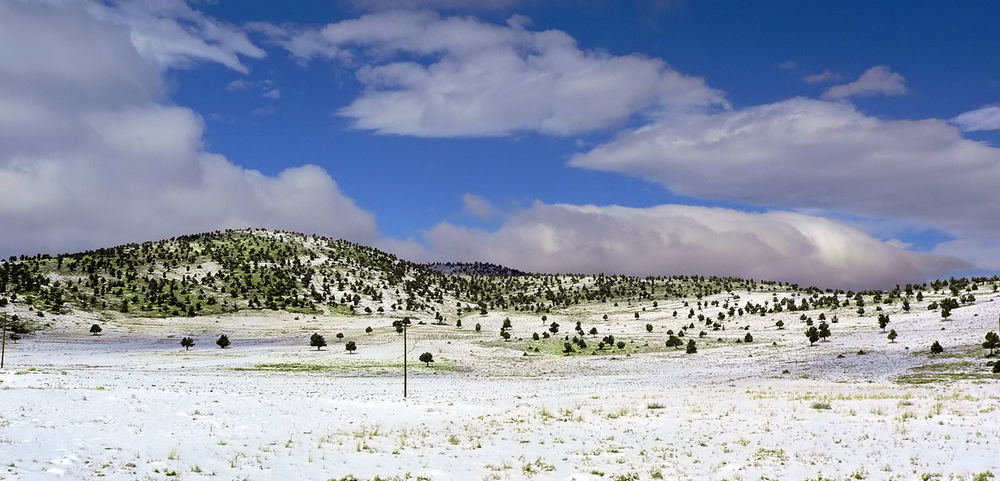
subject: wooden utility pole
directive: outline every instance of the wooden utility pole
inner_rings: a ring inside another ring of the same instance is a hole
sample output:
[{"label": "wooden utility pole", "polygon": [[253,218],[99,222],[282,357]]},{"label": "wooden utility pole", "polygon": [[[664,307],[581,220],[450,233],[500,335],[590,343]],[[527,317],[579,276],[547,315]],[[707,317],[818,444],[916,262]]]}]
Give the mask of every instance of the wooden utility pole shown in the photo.
[{"label": "wooden utility pole", "polygon": [[407,396],[407,321],[402,323],[403,328],[404,346],[403,358],[404,378],[404,389],[403,394],[405,399]]},{"label": "wooden utility pole", "polygon": [[6,333],[7,315],[3,313],[2,318],[2,340],[0,343],[2,343],[2,347],[0,347],[0,369],[2,369],[4,365],[5,355]]}]

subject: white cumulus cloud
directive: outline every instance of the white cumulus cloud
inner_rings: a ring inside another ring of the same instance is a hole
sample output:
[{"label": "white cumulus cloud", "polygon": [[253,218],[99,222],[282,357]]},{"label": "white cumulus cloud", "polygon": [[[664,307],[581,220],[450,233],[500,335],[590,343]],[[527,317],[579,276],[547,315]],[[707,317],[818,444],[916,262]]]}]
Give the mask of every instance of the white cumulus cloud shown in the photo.
[{"label": "white cumulus cloud", "polygon": [[966,265],[953,257],[907,251],[893,242],[882,242],[855,228],[829,219],[783,211],[750,213],[727,209],[678,205],[664,205],[646,208],[538,203],[511,216],[495,232],[441,223],[424,233],[427,250],[418,254],[411,246],[397,246],[423,259],[446,260],[482,260],[538,272],[623,273],[639,275],[684,274],[690,273],[762,279],[779,279],[823,287],[860,288],[886,288],[900,282],[920,281]]},{"label": "white cumulus cloud", "polygon": [[380,133],[428,137],[501,136],[526,130],[561,135],[592,131],[622,122],[638,113],[675,111],[728,106],[719,92],[707,86],[702,79],[682,74],[659,60],[636,55],[617,55],[581,49],[570,35],[558,30],[536,31],[525,29],[526,19],[515,15],[505,26],[465,17],[442,17],[434,13],[393,11],[366,15],[359,18],[332,23],[318,29],[290,30],[269,25],[255,26],[300,59],[326,58],[355,69],[364,90],[360,96],[337,113],[352,120],[354,127]]},{"label": "white cumulus cloud", "polygon": [[865,115],[849,104],[799,98],[717,114],[696,115],[653,123],[624,133],[612,141],[570,159],[574,166],[631,174],[663,184],[672,191],[689,196],[799,209],[817,209],[933,226],[960,235],[992,237],[1000,236],[1000,219],[995,214],[996,183],[1000,177],[1000,149],[962,137],[960,130],[941,119],[911,120],[884,120]]},{"label": "white cumulus cloud", "polygon": [[245,71],[241,56],[257,57],[263,54],[233,27],[206,18],[180,2],[135,2],[116,4],[77,1],[55,2],[0,2],[0,230],[0,254],[75,250],[223,228],[250,226],[292,229],[369,241],[376,238],[374,218],[342,193],[334,180],[319,166],[291,167],[273,177],[242,168],[222,156],[203,150],[203,119],[190,109],[169,105],[163,100],[164,69],[188,66],[191,62],[216,62],[238,71]]}]

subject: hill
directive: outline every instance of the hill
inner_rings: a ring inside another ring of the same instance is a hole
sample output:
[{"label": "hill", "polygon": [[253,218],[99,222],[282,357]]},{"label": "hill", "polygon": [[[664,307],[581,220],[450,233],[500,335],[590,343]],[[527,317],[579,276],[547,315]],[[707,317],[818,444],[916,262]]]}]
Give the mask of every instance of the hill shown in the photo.
[{"label": "hill", "polygon": [[426,265],[408,262],[388,253],[351,242],[289,232],[249,229],[220,231],[70,254],[24,256],[0,262],[0,303],[15,301],[35,307],[39,312],[118,312],[135,316],[156,317],[212,315],[247,310],[278,310],[297,313],[343,315],[385,313],[433,315],[439,321],[473,311],[501,310],[525,312],[542,312],[587,302],[635,301],[706,295],[738,289],[753,289],[757,282],[737,279],[689,276],[640,278],[627,276],[528,274],[488,263]]}]

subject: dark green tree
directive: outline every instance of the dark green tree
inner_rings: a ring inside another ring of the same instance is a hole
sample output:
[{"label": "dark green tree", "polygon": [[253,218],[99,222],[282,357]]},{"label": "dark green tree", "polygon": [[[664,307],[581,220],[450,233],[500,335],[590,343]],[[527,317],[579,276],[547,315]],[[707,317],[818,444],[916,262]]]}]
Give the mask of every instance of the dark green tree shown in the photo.
[{"label": "dark green tree", "polygon": [[1000,347],[1000,336],[996,332],[990,331],[985,336],[986,341],[982,345],[982,347],[990,350],[988,356],[995,356],[995,350]]},{"label": "dark green tree", "polygon": [[817,333],[820,338],[825,342],[829,336],[830,338],[831,334],[829,329],[829,325],[825,322],[820,322]]},{"label": "dark green tree", "polygon": [[228,347],[231,343],[227,335],[223,334],[217,339],[216,343],[220,348],[224,349]]},{"label": "dark green tree", "polygon": [[420,362],[424,362],[427,367],[429,367],[429,363],[434,362],[433,356],[432,354],[428,352],[424,352],[419,356],[419,360]]},{"label": "dark green tree", "polygon": [[815,326],[811,326],[804,332],[809,341],[811,346],[820,339],[819,332]]},{"label": "dark green tree", "polygon": [[318,352],[323,347],[327,346],[324,336],[317,333],[314,333],[310,338],[310,347],[316,347]]},{"label": "dark green tree", "polygon": [[188,350],[195,345],[195,341],[192,338],[188,337],[183,337],[180,342],[181,346]]}]

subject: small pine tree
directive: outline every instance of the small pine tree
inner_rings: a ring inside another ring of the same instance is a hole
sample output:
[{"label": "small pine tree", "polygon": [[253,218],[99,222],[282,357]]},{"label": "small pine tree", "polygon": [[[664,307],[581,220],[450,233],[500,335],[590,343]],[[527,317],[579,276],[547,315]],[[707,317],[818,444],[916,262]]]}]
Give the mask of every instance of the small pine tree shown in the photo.
[{"label": "small pine tree", "polygon": [[93,324],[90,328],[89,332],[93,335],[97,336],[98,334],[99,336],[102,331],[102,330],[101,326],[97,324]]},{"label": "small pine tree", "polygon": [[429,363],[434,362],[433,356],[432,354],[428,352],[424,352],[419,356],[419,360],[420,362],[424,362],[427,367],[429,367]]},{"label": "small pine tree", "polygon": [[890,331],[887,337],[890,341],[891,343],[895,343],[894,342],[897,337],[897,334],[895,330],[890,330]]},{"label": "small pine tree", "polygon": [[994,373],[1000,374],[1000,361],[996,361],[993,366],[992,371]]},{"label": "small pine tree", "polygon": [[457,328],[461,328],[462,327],[462,323],[461,319],[457,319],[456,322],[456,326]]},{"label": "small pine tree", "polygon": [[934,341],[929,351],[933,354],[938,354],[943,352],[944,350],[943,348],[938,341]]},{"label": "small pine tree", "polygon": [[336,339],[337,337],[338,341],[342,340],[344,338],[344,334],[341,332],[340,332],[336,334]]},{"label": "small pine tree", "polygon": [[180,342],[181,346],[188,350],[195,345],[195,341],[192,338],[188,337],[183,337]]},{"label": "small pine tree", "polygon": [[648,324],[647,322],[646,327],[647,332],[651,332],[653,331],[653,327],[652,324]]},{"label": "small pine tree", "polygon": [[477,323],[475,326],[475,331],[477,332],[481,332],[482,327],[480,323]]},{"label": "small pine tree", "polygon": [[220,348],[224,349],[228,347],[231,343],[227,335],[223,334],[217,339],[216,343]]},{"label": "small pine tree", "polygon": [[686,349],[686,353],[688,354],[692,354],[697,353],[697,348],[694,340],[690,339],[687,344]]},{"label": "small pine tree", "polygon": [[776,326],[779,330],[783,329],[784,323],[782,320],[778,320],[775,324]]},{"label": "small pine tree", "polygon": [[314,333],[310,338],[310,347],[316,347],[318,352],[323,347],[328,346],[323,336],[318,334],[319,333]]},{"label": "small pine tree", "polygon": [[349,341],[345,344],[345,348],[349,353],[353,354],[357,349],[357,346],[355,341],[351,340],[353,341]]},{"label": "small pine tree", "polygon": [[885,332],[886,327],[890,321],[889,316],[886,314],[879,314],[878,319],[878,324],[882,331]]},{"label": "small pine tree", "polygon": [[981,345],[985,349],[989,349],[989,353],[988,356],[995,356],[995,351],[1000,345],[1000,336],[996,332],[990,331],[985,336],[986,341]]},{"label": "small pine tree", "polygon": [[824,322],[820,322],[817,334],[824,341],[831,336],[831,332],[830,332],[828,324]]},{"label": "small pine tree", "polygon": [[744,338],[744,342],[748,343],[752,343],[753,341],[753,336],[748,331]]},{"label": "small pine tree", "polygon": [[819,339],[819,332],[815,326],[811,326],[804,332],[809,341],[811,346],[815,344]]}]

